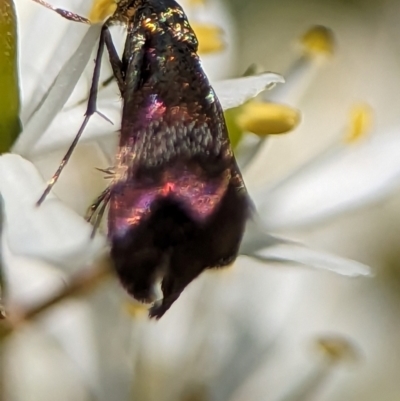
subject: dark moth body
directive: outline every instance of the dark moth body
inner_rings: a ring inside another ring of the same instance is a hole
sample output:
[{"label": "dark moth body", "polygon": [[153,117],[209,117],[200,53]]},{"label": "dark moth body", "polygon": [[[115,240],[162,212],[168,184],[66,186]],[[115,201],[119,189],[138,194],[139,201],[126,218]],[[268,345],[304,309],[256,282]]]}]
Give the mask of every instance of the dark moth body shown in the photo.
[{"label": "dark moth body", "polygon": [[118,5],[117,13],[127,15],[128,33],[121,68],[124,85],[123,95],[124,105],[115,179],[110,191],[109,236],[112,245],[111,254],[118,274],[123,285],[132,296],[140,301],[154,302],[154,284],[162,278],[163,300],[155,304],[150,312],[151,316],[161,317],[189,283],[205,269],[228,265],[236,258],[249,208],[248,197],[231,149],[221,106],[203,71],[197,53],[197,40],[180,6],[172,0],[142,0]]}]

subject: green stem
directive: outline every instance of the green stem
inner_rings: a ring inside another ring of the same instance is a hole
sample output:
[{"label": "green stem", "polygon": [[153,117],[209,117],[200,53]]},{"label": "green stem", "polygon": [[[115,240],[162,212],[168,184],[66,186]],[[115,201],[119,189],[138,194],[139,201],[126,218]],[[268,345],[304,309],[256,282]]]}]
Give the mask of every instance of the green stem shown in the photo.
[{"label": "green stem", "polygon": [[20,104],[18,79],[17,52],[17,28],[15,8],[12,0],[0,0],[0,86],[1,90],[0,103],[0,154],[9,151],[13,143],[18,136],[21,130],[21,126],[19,118]]}]

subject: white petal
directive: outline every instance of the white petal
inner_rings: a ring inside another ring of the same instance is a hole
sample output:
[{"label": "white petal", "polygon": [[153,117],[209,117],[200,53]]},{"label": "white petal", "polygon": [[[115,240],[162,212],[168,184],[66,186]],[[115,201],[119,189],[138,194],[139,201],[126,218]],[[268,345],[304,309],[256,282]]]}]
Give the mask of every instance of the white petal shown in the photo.
[{"label": "white petal", "polygon": [[[49,127],[46,132],[34,145],[29,154],[30,158],[38,155],[47,153],[60,148],[67,149],[74,139],[83,121],[85,112],[87,107],[85,103],[58,114]],[[98,110],[113,122],[111,123],[99,115],[95,113],[90,120],[80,140],[80,143],[88,141],[101,139],[106,136],[113,136],[117,137],[121,122],[121,103],[107,97],[99,99],[98,104]]]},{"label": "white petal", "polygon": [[56,115],[62,108],[68,99],[91,56],[93,47],[99,36],[101,26],[97,25],[89,28],[79,47],[76,51],[63,67],[52,85],[46,93],[40,103],[40,106],[24,128],[23,132],[19,137],[14,147],[14,152],[24,155],[28,154],[33,146],[44,133]]},{"label": "white petal", "polygon": [[376,201],[388,195],[400,186],[400,135],[398,129],[390,133],[375,136],[363,143],[350,145],[336,152],[327,152],[327,157],[315,159],[319,161],[314,165],[309,164],[306,169],[299,169],[299,174],[295,174],[273,187],[254,194],[253,198],[263,223],[271,230],[309,225]]},{"label": "white petal", "polygon": [[11,252],[15,254],[37,258],[60,265],[78,268],[84,264],[92,261],[95,256],[106,245],[103,237],[99,235],[91,241],[90,236],[92,227],[76,214],[51,194],[39,208],[35,205],[46,185],[33,165],[19,156],[9,154],[0,157],[0,192],[4,199],[6,218],[5,233]]},{"label": "white petal", "polygon": [[82,401],[90,399],[91,395],[73,365],[65,354],[49,336],[44,335],[42,330],[38,330],[31,326],[27,326],[22,328],[9,338],[4,349],[4,368],[7,373],[7,400],[17,401],[34,400],[48,401],[52,400],[65,401]]},{"label": "white petal", "polygon": [[295,63],[285,75],[285,85],[274,88],[272,92],[264,95],[267,101],[269,101],[288,104],[292,106],[297,106],[313,82],[322,64],[317,58],[302,57]]},{"label": "white petal", "polygon": [[[85,215],[87,209],[105,188],[109,184],[109,180],[104,179],[105,174],[97,170],[96,168],[106,169],[113,165],[113,161],[108,160],[104,156],[104,149],[112,151],[115,156],[116,150],[116,145],[111,144],[109,140],[106,147],[100,147],[97,142],[83,143],[79,143],[66,167],[64,169],[52,191],[65,204],[81,216]],[[49,153],[42,154],[37,157],[32,157],[31,161],[44,179],[47,180],[51,178],[58,167],[67,149],[63,148],[58,151]]]},{"label": "white petal", "polygon": [[245,176],[246,174],[246,169],[251,166],[261,147],[264,146],[269,137],[262,138],[252,133],[246,133],[241,140],[237,146],[235,153],[236,159],[240,169]]},{"label": "white petal", "polygon": [[318,269],[327,270],[341,275],[353,277],[362,276],[368,276],[372,275],[371,268],[363,264],[353,260],[347,259],[325,252],[311,249],[301,245],[287,242],[262,249],[249,256],[259,259],[265,262],[279,262],[299,264]]},{"label": "white petal", "polygon": [[66,276],[60,269],[41,260],[26,257],[13,254],[9,248],[6,238],[2,240],[2,250],[4,262],[4,268],[7,286],[7,301],[11,304],[24,305],[29,306],[33,303],[39,303],[49,298],[65,287],[66,280]]},{"label": "white petal", "polygon": [[286,241],[271,235],[263,229],[255,219],[249,219],[246,224],[246,228],[241,242],[239,253],[241,255],[252,255],[260,249],[273,246],[281,243],[285,243]]},{"label": "white petal", "polygon": [[[19,57],[21,74],[22,98],[22,120],[25,124],[27,118],[37,106],[40,99],[47,91],[62,67],[74,53],[82,39],[88,29],[88,25],[76,23],[66,20],[56,13],[41,6],[30,0],[15,0],[18,14]],[[66,4],[59,5],[86,16],[90,6],[86,0],[71,0]]]},{"label": "white petal", "polygon": [[[291,67],[285,75],[285,85],[279,85],[271,90],[271,92],[266,92],[262,95],[265,101],[288,104],[292,106],[298,106],[309,88],[314,81],[320,69],[323,64],[323,60],[318,57],[313,58],[307,57],[300,57]],[[241,160],[239,165],[243,171],[251,168],[256,160],[261,160],[267,153],[266,144],[269,137],[265,137],[261,139],[259,137],[257,142],[253,141],[246,149],[246,156]],[[243,141],[240,142],[241,146]]]},{"label": "white petal", "polygon": [[[29,151],[29,157],[69,145],[72,142],[83,120],[86,109],[86,103],[70,109],[61,113],[55,118],[46,132],[34,145]],[[99,116],[95,114],[90,121],[82,137],[82,141],[97,139],[107,135],[116,135],[120,128],[121,110],[121,103],[119,99],[115,94],[115,89],[103,91],[98,101],[98,110],[100,111],[113,121],[114,125],[112,125]],[[223,95],[222,100],[226,96],[234,97],[225,101],[229,102],[238,102],[234,105],[239,105],[249,98],[254,96],[263,90],[273,82],[283,82],[277,74],[276,74],[267,73],[256,77],[248,77],[225,81],[218,82],[215,86],[217,90],[221,90]]]},{"label": "white petal", "polygon": [[132,379],[134,374],[133,367],[135,360],[135,349],[144,345],[139,343],[132,344],[132,332],[138,322],[132,321],[132,317],[127,313],[125,308],[127,295],[116,280],[114,280],[103,285],[101,290],[91,297],[91,301],[89,305],[91,309],[91,325],[93,337],[92,346],[95,352],[96,360],[97,364],[96,371],[100,383],[93,390],[94,399],[99,401],[120,400],[128,400],[132,399]]},{"label": "white petal", "polygon": [[298,243],[282,238],[272,236],[266,232],[264,228],[256,220],[250,220],[247,225],[246,229],[239,253],[245,255],[267,262],[280,262],[301,264],[306,266],[324,270],[328,270],[343,275],[350,276],[371,275],[371,269],[367,266],[363,264],[321,251],[310,249]]},{"label": "white petal", "polygon": [[[57,342],[68,358],[69,362],[74,365],[74,370],[79,378],[92,395],[101,388],[102,379],[98,373],[98,351],[95,346],[97,337],[103,335],[96,331],[96,327],[93,327],[90,306],[87,298],[64,301],[45,313],[40,319],[41,329],[47,333],[52,335]],[[106,313],[102,316],[105,320],[109,320],[110,315]]]},{"label": "white petal", "polygon": [[[279,85],[275,87],[270,91],[263,94],[264,100],[268,102],[272,102],[288,104],[292,106],[298,106],[309,88],[314,81],[320,68],[323,64],[319,58],[301,57],[296,61],[285,75],[285,85]],[[242,171],[251,167],[256,159],[261,158],[261,154],[266,154],[266,143],[269,137],[259,138],[255,138],[247,144],[242,143],[250,136],[246,135],[239,145],[244,147],[245,155],[237,160]],[[239,148],[237,154],[243,150]]]},{"label": "white petal", "polygon": [[266,73],[258,75],[227,80],[225,80],[213,83],[213,87],[224,110],[236,107],[242,104],[248,100],[256,96],[263,91],[271,87],[277,83],[285,83],[283,77],[278,74],[272,73]]}]

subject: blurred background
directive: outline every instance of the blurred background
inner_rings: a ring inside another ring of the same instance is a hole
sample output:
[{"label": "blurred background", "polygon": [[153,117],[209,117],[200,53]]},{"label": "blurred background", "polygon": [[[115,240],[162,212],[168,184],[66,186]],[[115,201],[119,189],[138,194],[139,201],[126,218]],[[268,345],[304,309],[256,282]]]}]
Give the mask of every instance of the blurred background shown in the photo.
[{"label": "blurred background", "polygon": [[[233,267],[221,272],[207,272],[190,285],[166,316],[158,322],[149,322],[144,311],[128,302],[115,282],[105,282],[83,297],[60,304],[31,324],[26,325],[7,339],[5,373],[7,389],[3,400],[141,400],[208,401],[247,400],[286,401],[303,400],[396,401],[400,399],[400,318],[400,232],[398,225],[400,218],[400,177],[391,181],[390,189],[372,201],[360,199],[349,208],[344,207],[297,225],[270,224],[274,234],[300,241],[309,246],[362,262],[374,268],[374,277],[350,278],[304,267],[262,263],[241,256]],[[300,112],[301,120],[287,135],[270,136],[245,167],[245,179],[251,193],[273,185],[335,146],[346,134],[354,105],[368,104],[368,138],[400,134],[400,30],[398,20],[400,5],[397,1],[282,0],[278,2],[266,0],[208,0],[204,2],[185,3],[188,14],[194,21],[211,23],[222,28],[225,46],[217,52],[203,55],[206,71],[214,78],[240,77],[254,63],[259,71],[275,71],[286,77],[288,89],[275,88],[259,98],[287,104]],[[329,50],[308,58],[302,73],[296,69],[307,51],[303,36],[317,25],[328,28]],[[346,177],[346,171],[336,175],[319,175],[316,190],[332,189]],[[380,161],[385,159],[382,148],[377,145],[367,162],[371,171],[381,175]],[[310,193],[306,209],[317,210],[325,200]],[[347,165],[353,170],[364,169],[366,160],[362,155]],[[342,157],[339,151],[332,160],[332,170]],[[339,204],[343,195],[339,184],[336,196]],[[56,3],[69,10],[68,0]],[[321,165],[310,163],[310,174]],[[296,181],[301,193],[302,175]],[[296,204],[296,190],[291,201]],[[335,205],[335,196],[328,201]]]}]

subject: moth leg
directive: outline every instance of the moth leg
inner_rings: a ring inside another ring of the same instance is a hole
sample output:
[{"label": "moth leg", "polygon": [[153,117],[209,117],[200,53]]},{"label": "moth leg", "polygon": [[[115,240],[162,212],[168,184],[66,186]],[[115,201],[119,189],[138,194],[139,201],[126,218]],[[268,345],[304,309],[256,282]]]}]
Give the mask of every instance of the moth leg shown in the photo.
[{"label": "moth leg", "polygon": [[171,258],[169,268],[162,281],[161,287],[163,294],[163,299],[153,305],[149,312],[149,316],[152,318],[160,319],[178,298],[186,287],[188,285],[205,269],[200,263],[193,262],[193,256],[196,253],[190,248],[185,249],[187,250],[175,252]]},{"label": "moth leg", "polygon": [[[114,74],[113,73],[110,77],[104,80],[100,83],[99,87],[99,91],[107,87],[115,78]],[[82,104],[86,102],[87,100],[87,96],[72,106],[70,107],[72,108]]]},{"label": "moth leg", "polygon": [[78,132],[64,157],[63,158],[57,170],[49,182],[45,190],[40,198],[37,202],[38,207],[45,199],[58,179],[62,171],[67,163],[73,152],[85,128],[91,117],[97,110],[96,108],[98,87],[100,72],[101,63],[101,59],[104,49],[105,37],[105,33],[103,33],[107,30],[103,27],[100,38],[92,81],[88,102],[87,110],[86,111],[84,120]]},{"label": "moth leg", "polygon": [[[92,221],[94,215],[99,207],[107,197],[108,198],[111,190],[111,187],[107,187],[95,200],[91,206],[89,207],[85,217],[88,222]],[[109,199],[107,199],[107,203],[108,201]]]},{"label": "moth leg", "polygon": [[[101,82],[99,90],[100,90],[106,87],[116,78],[120,93],[122,98],[123,96],[125,86],[124,75],[122,72],[122,62],[116,50],[109,31],[107,28],[104,28],[106,32],[105,33],[105,43],[109,54],[109,58],[112,69],[113,70],[113,74],[102,82]],[[87,101],[87,98],[84,98],[76,104],[79,105]]]},{"label": "moth leg", "polygon": [[149,317],[152,318],[160,319],[180,296],[181,292],[174,292],[166,298],[164,297],[161,301],[157,301],[150,309],[149,312]]},{"label": "moth leg", "polygon": [[106,169],[97,168],[95,169],[106,174],[105,179],[112,179],[114,178],[116,173],[115,172],[114,167],[110,167]]},{"label": "moth leg", "polygon": [[112,75],[108,78],[103,81],[100,86],[101,86],[101,88],[107,87],[114,79],[115,77],[114,73],[113,75]]},{"label": "moth leg", "polygon": [[93,229],[91,234],[91,238],[95,238],[94,237],[99,227],[106,208],[108,203],[110,199],[110,192],[111,188],[109,187],[108,189],[106,194],[98,205],[103,204],[96,215],[95,220],[93,225]]},{"label": "moth leg", "polygon": [[42,5],[42,6],[55,12],[62,16],[64,18],[73,21],[88,24],[92,23],[90,21],[90,20],[75,13],[73,13],[69,11],[55,7],[43,0],[32,0],[35,2]]},{"label": "moth leg", "polygon": [[122,97],[124,96],[125,86],[125,79],[124,75],[122,71],[123,65],[122,67],[122,62],[116,50],[109,30],[107,26],[104,29],[104,38],[107,49],[108,50],[110,63],[113,71],[113,75],[101,84],[104,86],[108,85],[114,77],[116,79]]}]

